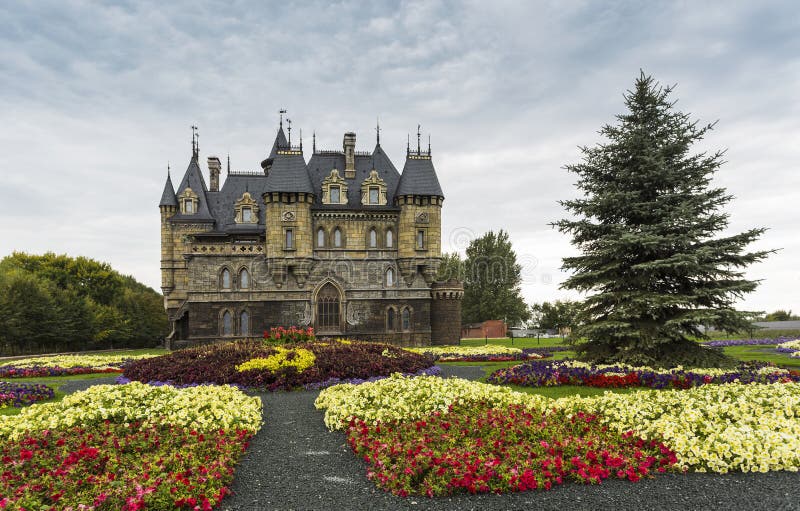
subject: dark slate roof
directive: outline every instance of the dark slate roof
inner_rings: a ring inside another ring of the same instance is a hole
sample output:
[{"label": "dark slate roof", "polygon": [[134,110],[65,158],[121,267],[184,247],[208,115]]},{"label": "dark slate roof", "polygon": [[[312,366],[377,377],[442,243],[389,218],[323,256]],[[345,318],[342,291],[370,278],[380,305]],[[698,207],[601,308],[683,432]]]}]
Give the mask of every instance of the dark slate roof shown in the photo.
[{"label": "dark slate roof", "polygon": [[407,157],[401,178],[396,193],[398,196],[405,195],[415,195],[444,196],[430,158],[415,158],[413,153]]},{"label": "dark slate roof", "polygon": [[[266,183],[267,177],[263,175],[245,175],[230,173],[227,177],[220,191],[208,193],[213,215],[217,221],[217,231],[230,233],[234,232],[243,233],[254,230],[263,231],[265,223],[265,208],[262,197],[266,190]],[[236,224],[234,220],[236,203],[245,192],[249,192],[251,196],[256,202],[259,208],[258,219],[258,224]]]},{"label": "dark slate roof", "polygon": [[[400,175],[380,145],[376,145],[372,155],[356,154],[355,159],[356,174],[354,179],[346,179],[348,188],[347,205],[330,205],[321,203],[321,192],[323,180],[330,175],[330,171],[335,168],[339,171],[340,177],[345,178],[345,158],[343,153],[335,152],[314,153],[308,164],[308,170],[314,190],[317,191],[314,204],[315,208],[326,209],[394,209],[393,205],[395,192],[400,180]],[[387,206],[362,206],[361,201],[360,185],[368,177],[373,168],[378,172],[379,177],[387,183]]]},{"label": "dark slate roof", "polygon": [[277,154],[278,147],[284,147],[288,146],[288,142],[281,125],[279,129],[274,142],[272,148],[268,157],[270,159],[274,159]]},{"label": "dark slate roof", "polygon": [[278,152],[273,161],[272,166],[266,179],[265,192],[291,192],[314,193],[304,158],[301,153],[295,154],[281,154]]},{"label": "dark slate roof", "polygon": [[159,205],[160,206],[178,206],[176,195],[173,186],[169,172],[168,175]]},{"label": "dark slate roof", "polygon": [[193,157],[191,160],[177,191],[178,196],[188,188],[198,195],[198,209],[196,213],[187,215],[179,213],[172,217],[173,220],[190,221],[215,221],[210,211],[209,201],[207,196],[208,190],[196,157]]}]

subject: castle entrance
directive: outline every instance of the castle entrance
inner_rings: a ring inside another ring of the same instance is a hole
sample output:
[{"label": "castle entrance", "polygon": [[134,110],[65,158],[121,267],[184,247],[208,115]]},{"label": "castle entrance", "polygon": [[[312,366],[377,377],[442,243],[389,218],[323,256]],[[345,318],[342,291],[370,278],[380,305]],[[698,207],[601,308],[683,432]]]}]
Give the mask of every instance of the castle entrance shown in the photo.
[{"label": "castle entrance", "polygon": [[330,283],[326,283],[320,290],[317,295],[316,306],[317,310],[315,331],[319,335],[341,334],[341,313],[342,309],[341,304],[341,298],[338,289]]}]

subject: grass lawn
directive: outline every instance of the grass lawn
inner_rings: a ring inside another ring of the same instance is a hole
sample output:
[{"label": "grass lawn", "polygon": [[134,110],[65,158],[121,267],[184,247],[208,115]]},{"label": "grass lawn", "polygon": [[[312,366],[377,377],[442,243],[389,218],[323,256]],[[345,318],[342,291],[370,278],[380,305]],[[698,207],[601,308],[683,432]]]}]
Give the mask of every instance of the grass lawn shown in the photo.
[{"label": "grass lawn", "polygon": [[145,348],[141,349],[131,349],[111,350],[76,352],[65,353],[61,354],[57,353],[36,355],[22,355],[10,357],[0,357],[0,363],[5,364],[9,364],[15,360],[26,358],[31,358],[44,357],[56,355],[108,355],[112,356],[121,355],[143,355],[147,354],[158,355],[163,355],[169,353],[169,350],[161,348]]},{"label": "grass lawn", "polygon": [[566,344],[562,338],[558,337],[550,338],[514,338],[516,339],[504,338],[474,339],[462,339],[459,345],[466,346],[481,346],[487,344],[507,346],[519,348],[533,348],[559,346],[565,346]]},{"label": "grass lawn", "polygon": [[796,369],[800,368],[800,358],[795,358],[791,357],[787,354],[774,352],[776,345],[766,345],[754,346],[732,346],[723,348],[725,354],[736,358],[743,361],[749,361],[756,360],[768,362],[772,362],[779,366],[791,369]]}]

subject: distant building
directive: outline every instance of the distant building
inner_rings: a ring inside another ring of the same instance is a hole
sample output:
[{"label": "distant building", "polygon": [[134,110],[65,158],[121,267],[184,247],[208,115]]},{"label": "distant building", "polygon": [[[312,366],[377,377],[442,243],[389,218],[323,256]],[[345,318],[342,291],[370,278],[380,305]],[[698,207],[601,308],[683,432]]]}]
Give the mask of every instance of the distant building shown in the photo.
[{"label": "distant building", "polygon": [[259,171],[233,172],[228,164],[226,180],[220,187],[221,162],[216,156],[208,156],[209,187],[200,168],[198,146],[194,138],[190,162],[176,190],[168,176],[159,205],[161,213],[161,270],[165,307],[174,328],[168,340],[172,347],[236,338],[260,337],[263,331],[276,326],[313,326],[320,336],[343,336],[408,344],[446,343],[458,341],[463,290],[459,282],[438,283],[434,281],[441,258],[441,210],[444,196],[434,168],[430,150],[415,149],[408,148],[402,173],[398,172],[380,145],[379,133],[372,152],[356,152],[356,133],[344,133],[342,151],[317,151],[315,141],[309,162],[305,160],[302,143],[292,146],[290,126],[288,140],[281,121],[275,140]]},{"label": "distant building", "polygon": [[462,325],[461,338],[503,338],[507,336],[507,324],[502,320],[488,320],[481,323]]}]

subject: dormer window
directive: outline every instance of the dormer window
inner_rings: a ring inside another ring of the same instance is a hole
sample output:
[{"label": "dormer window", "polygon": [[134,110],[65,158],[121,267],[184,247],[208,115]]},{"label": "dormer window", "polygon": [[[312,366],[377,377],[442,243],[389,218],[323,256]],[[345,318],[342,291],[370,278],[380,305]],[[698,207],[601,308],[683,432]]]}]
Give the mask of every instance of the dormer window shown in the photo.
[{"label": "dormer window", "polygon": [[199,203],[197,194],[190,188],[187,187],[178,197],[181,208],[181,214],[191,215],[197,213]]},{"label": "dormer window", "polygon": [[376,170],[372,170],[368,178],[364,180],[361,184],[362,205],[387,205],[387,186],[384,180],[380,178]]},{"label": "dormer window", "polygon": [[234,221],[238,224],[254,224],[258,223],[258,215],[259,209],[257,203],[247,190],[235,203]]},{"label": "dormer window", "polygon": [[347,193],[348,189],[346,180],[340,176],[337,169],[332,169],[329,176],[325,177],[322,184],[322,204],[343,204],[347,202]]}]

